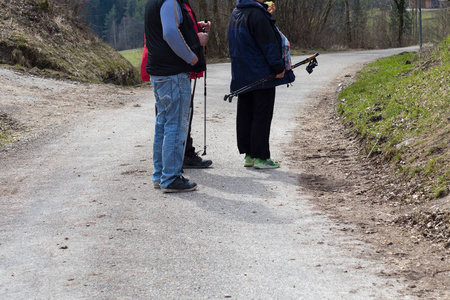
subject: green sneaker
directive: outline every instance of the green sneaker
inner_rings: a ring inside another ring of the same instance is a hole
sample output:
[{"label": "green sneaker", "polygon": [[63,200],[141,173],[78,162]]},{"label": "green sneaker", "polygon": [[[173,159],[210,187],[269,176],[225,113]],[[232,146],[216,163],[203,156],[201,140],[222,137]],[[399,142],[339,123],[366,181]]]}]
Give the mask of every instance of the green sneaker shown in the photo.
[{"label": "green sneaker", "polygon": [[254,163],[255,159],[251,158],[250,155],[246,155],[245,158],[244,167],[253,167],[254,165]]},{"label": "green sneaker", "polygon": [[262,160],[258,158],[254,160],[254,168],[259,169],[268,169],[279,168],[281,163],[273,161],[272,159]]}]

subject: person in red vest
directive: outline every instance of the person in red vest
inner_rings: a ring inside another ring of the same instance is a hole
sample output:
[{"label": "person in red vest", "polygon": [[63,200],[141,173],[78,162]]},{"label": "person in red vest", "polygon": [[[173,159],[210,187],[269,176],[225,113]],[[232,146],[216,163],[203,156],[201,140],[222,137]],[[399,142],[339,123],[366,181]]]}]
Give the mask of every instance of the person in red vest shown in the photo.
[{"label": "person in red vest", "polygon": [[[193,145],[193,140],[191,136],[191,128],[193,113],[189,122],[188,137],[186,143],[186,148],[183,163],[183,168],[187,169],[191,168],[206,168],[212,165],[212,160],[203,160],[198,154],[195,150],[195,148]],[[194,27],[198,35],[205,35],[202,40],[207,39],[210,30],[211,22],[197,21],[195,14],[190,6],[189,2],[185,0],[184,4],[194,24]],[[144,38],[144,46],[142,58],[141,63],[141,77],[143,81],[150,81],[150,75],[146,71],[148,52],[145,41],[145,36]],[[191,73],[190,80],[203,77],[203,71],[198,73]]]}]

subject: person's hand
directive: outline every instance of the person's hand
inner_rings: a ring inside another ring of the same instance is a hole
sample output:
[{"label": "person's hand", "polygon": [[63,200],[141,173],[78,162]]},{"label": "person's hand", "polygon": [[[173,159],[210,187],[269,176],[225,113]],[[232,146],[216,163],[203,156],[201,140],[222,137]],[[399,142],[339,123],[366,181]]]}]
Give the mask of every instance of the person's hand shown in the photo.
[{"label": "person's hand", "polygon": [[202,30],[203,32],[208,33],[210,32],[211,23],[209,20],[206,24],[204,21],[199,21],[201,22],[198,22],[199,27],[203,29]]},{"label": "person's hand", "polygon": [[194,57],[190,63],[191,66],[195,66],[193,65],[197,64],[198,60],[199,60],[197,56],[194,54]]},{"label": "person's hand", "polygon": [[274,3],[269,7],[267,8],[269,9],[267,9],[270,14],[273,14],[275,12],[276,8],[275,3]]},{"label": "person's hand", "polygon": [[206,45],[208,41],[209,35],[208,33],[200,32],[196,34],[198,35],[200,42],[201,46],[206,46]]},{"label": "person's hand", "polygon": [[276,75],[276,79],[277,77],[279,79],[284,77],[285,75],[285,70],[281,73]]}]

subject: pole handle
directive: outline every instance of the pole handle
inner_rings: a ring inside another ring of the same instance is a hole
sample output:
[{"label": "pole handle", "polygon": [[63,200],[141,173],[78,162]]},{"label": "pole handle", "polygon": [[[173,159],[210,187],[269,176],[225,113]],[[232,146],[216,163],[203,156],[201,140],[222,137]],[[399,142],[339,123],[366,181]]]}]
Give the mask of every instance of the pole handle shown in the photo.
[{"label": "pole handle", "polygon": [[302,61],[300,61],[300,62],[293,65],[292,68],[293,69],[299,66],[310,62],[316,58],[316,57],[320,55],[319,54],[317,51],[315,54],[307,58]]},{"label": "pole handle", "polygon": [[[201,31],[204,32],[206,32],[205,27],[202,27]],[[208,20],[206,17],[204,21],[207,25],[208,22]]]}]

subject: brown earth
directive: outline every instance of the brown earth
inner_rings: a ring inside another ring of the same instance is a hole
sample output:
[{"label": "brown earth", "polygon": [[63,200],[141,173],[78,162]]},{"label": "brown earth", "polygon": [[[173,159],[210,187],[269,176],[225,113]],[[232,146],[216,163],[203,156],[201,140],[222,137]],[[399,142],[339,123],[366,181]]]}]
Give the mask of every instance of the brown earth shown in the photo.
[{"label": "brown earth", "polygon": [[[340,222],[348,225],[346,230],[350,230],[375,247],[377,259],[388,263],[392,269],[382,275],[389,276],[400,275],[407,279],[409,289],[421,299],[450,299],[450,242],[440,233],[446,217],[440,210],[447,211],[450,206],[450,196],[429,202],[420,201],[420,195],[411,194],[413,182],[408,182],[396,175],[389,165],[382,165],[379,158],[362,153],[360,142],[350,129],[344,126],[335,110],[339,82],[335,82],[331,87],[311,101],[298,119],[299,125],[297,129],[291,161],[296,161],[296,166],[304,171],[298,177],[301,192],[312,194],[315,204]],[[350,84],[353,79],[347,75],[343,86]],[[414,219],[419,217],[423,218],[419,222]]]},{"label": "brown earth", "polygon": [[28,70],[5,66],[1,66],[0,71],[0,85],[2,92],[2,96],[0,104],[0,131],[16,132],[12,142],[0,148],[0,160],[3,153],[10,152],[42,137],[48,135],[66,125],[79,116],[95,109],[111,109],[123,107],[124,104],[138,98],[137,94],[149,92],[150,86],[145,84],[139,87],[130,88],[111,85],[87,83],[69,80],[55,79],[51,76],[47,78],[38,70]]}]

